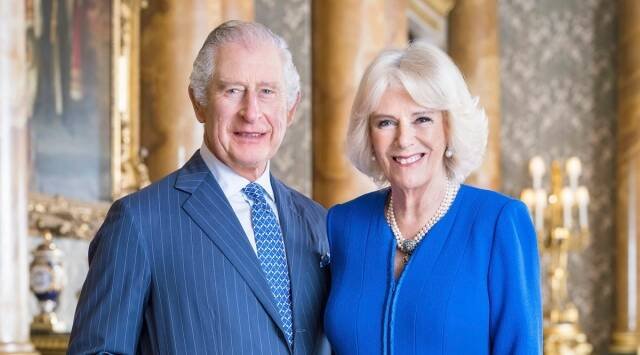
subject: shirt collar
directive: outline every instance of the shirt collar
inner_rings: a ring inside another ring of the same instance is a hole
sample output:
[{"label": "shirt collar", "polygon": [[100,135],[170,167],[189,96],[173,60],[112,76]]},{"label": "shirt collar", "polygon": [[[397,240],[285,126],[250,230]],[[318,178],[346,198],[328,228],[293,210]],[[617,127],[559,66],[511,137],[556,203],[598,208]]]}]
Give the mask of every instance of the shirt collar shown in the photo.
[{"label": "shirt collar", "polygon": [[[200,149],[200,154],[206,165],[215,178],[228,200],[233,196],[239,193],[242,194],[241,189],[248,185],[251,181],[240,175],[216,157],[208,148],[204,142],[203,142]],[[275,200],[270,178],[270,162],[267,162],[267,165],[263,174],[254,182],[261,186],[266,191],[269,198],[273,201]]]}]

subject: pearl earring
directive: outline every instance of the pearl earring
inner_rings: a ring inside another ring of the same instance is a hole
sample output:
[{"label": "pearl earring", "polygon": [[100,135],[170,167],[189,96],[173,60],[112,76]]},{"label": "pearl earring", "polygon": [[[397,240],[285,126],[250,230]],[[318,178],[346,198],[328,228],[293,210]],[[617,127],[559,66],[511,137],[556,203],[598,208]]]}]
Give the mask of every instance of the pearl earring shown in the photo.
[{"label": "pearl earring", "polygon": [[454,153],[453,149],[452,149],[448,147],[447,147],[445,151],[445,157],[448,158],[452,158],[454,154]]}]

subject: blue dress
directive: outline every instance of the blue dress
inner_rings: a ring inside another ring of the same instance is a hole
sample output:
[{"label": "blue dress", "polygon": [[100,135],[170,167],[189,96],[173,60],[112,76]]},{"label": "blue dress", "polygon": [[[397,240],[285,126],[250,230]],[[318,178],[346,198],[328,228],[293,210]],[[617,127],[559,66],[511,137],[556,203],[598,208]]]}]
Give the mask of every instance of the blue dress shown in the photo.
[{"label": "blue dress", "polygon": [[331,256],[331,287],[325,313],[325,330],[336,355],[413,354],[542,354],[542,316],[539,261],[536,236],[527,209],[521,202],[497,193],[462,185],[449,211],[428,233],[419,245],[398,279],[393,277],[393,262],[396,250],[394,238],[384,216],[384,209],[389,190],[385,189],[367,194],[331,209],[328,216],[328,233]]}]

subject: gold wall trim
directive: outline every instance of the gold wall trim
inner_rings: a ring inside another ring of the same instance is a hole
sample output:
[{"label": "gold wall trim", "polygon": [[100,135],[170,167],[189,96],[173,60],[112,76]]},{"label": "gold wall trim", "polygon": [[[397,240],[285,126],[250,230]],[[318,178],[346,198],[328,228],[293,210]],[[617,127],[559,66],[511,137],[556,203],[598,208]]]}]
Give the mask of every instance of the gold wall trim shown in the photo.
[{"label": "gold wall trim", "polygon": [[30,233],[40,235],[49,232],[56,236],[90,240],[97,230],[106,216],[109,206],[109,202],[99,202],[91,203],[72,200],[59,196],[50,196],[39,194],[31,194],[28,208]]},{"label": "gold wall trim", "polygon": [[113,0],[113,14],[112,83],[112,158],[112,198],[116,199],[137,190],[141,187],[150,184],[146,166],[141,162],[140,150],[139,78],[140,8],[140,0]]}]

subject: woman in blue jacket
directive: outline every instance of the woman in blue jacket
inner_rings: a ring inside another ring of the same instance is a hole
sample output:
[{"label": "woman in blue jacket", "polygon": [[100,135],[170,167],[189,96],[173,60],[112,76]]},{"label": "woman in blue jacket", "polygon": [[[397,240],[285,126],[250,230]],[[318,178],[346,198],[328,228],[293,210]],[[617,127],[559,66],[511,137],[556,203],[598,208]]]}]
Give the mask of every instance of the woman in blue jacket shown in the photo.
[{"label": "woman in blue jacket", "polygon": [[404,50],[385,51],[377,57],[364,74],[353,106],[347,139],[348,155],[358,169],[387,187],[332,208],[328,217],[328,232],[331,251],[331,288],[325,315],[326,332],[336,354],[542,354],[542,319],[539,262],[536,237],[527,209],[521,202],[495,192],[480,189],[462,184],[466,177],[481,164],[487,141],[487,119],[476,98],[472,97],[459,70],[447,55],[436,47],[417,41]]}]

